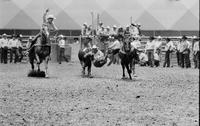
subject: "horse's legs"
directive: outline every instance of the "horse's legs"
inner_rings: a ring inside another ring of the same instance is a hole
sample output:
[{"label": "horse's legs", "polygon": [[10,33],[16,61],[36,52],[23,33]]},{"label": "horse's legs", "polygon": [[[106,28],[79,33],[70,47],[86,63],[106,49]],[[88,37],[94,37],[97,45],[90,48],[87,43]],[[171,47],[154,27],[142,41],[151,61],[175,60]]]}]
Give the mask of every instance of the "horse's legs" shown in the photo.
[{"label": "horse's legs", "polygon": [[126,78],[125,77],[125,66],[122,62],[121,64],[123,72],[122,79]]},{"label": "horse's legs", "polygon": [[48,55],[45,59],[45,63],[44,61],[45,67],[45,76],[48,77],[48,65],[49,57]]},{"label": "horse's legs", "polygon": [[38,55],[36,53],[35,55],[38,68],[38,71],[40,71],[40,59]]},{"label": "horse's legs", "polygon": [[131,70],[130,68],[129,70],[129,65],[127,63],[125,66],[129,75],[129,77],[132,81]]},{"label": "horse's legs", "polygon": [[91,69],[92,65],[91,62],[88,66],[88,77],[92,77],[91,74]]}]

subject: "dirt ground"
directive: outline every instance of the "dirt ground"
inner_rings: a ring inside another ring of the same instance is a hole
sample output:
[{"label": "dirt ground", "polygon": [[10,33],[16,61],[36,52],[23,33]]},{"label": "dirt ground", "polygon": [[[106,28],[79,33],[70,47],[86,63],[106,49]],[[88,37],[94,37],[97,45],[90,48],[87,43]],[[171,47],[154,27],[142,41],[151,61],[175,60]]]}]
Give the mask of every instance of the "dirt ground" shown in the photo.
[{"label": "dirt ground", "polygon": [[105,66],[100,69],[93,67],[92,72],[94,78],[81,78],[81,67],[77,58],[77,50],[73,44],[72,62],[59,64],[57,63],[49,63],[49,78],[30,78],[26,76],[30,68],[30,65],[25,63],[17,64],[0,64],[0,126],[7,126],[11,125],[16,126],[97,126],[198,126],[199,122],[199,71],[196,69],[182,69],[177,67],[169,68],[155,68],[141,67],[137,66],[136,71],[138,76],[131,81],[129,80],[121,80],[122,74],[121,65],[112,65],[109,67]]}]

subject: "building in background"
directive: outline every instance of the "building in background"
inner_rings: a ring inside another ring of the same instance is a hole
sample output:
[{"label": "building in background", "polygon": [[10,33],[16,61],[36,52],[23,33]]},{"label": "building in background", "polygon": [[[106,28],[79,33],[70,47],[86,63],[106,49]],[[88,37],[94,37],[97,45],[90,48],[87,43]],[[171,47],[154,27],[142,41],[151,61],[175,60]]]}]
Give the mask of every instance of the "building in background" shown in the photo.
[{"label": "building in background", "polygon": [[100,20],[104,22],[105,26],[114,24],[117,25],[125,26],[130,23],[130,17],[132,17],[133,22],[138,22],[142,24],[143,33],[147,34],[150,32],[156,31],[157,34],[172,35],[180,35],[180,30],[185,34],[194,34],[199,35],[197,33],[199,30],[199,0],[0,0],[0,33],[17,31],[18,30],[27,34],[35,34],[40,27],[42,23],[42,15],[45,9],[48,8],[51,10],[50,13],[54,14],[56,18],[55,22],[60,30],[65,34],[70,35],[78,35],[81,28],[83,22],[88,22],[88,24],[92,24],[92,19],[91,12],[98,13],[100,16]]}]

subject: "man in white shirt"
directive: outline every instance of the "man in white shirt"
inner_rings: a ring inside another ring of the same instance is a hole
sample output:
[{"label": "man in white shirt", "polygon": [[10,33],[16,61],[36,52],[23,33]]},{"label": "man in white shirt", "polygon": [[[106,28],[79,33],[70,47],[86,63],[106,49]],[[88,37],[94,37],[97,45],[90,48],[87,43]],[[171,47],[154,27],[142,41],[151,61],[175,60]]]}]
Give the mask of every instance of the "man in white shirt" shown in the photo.
[{"label": "man in white shirt", "polygon": [[184,68],[184,67],[189,68],[189,62],[188,61],[189,57],[188,52],[189,54],[189,48],[190,46],[188,40],[187,42],[187,37],[186,36],[182,36],[182,39],[180,44],[180,48],[181,62],[181,67]]},{"label": "man in white shirt", "polygon": [[172,41],[168,38],[166,38],[165,52],[165,60],[163,66],[164,68],[167,64],[167,67],[170,67],[170,55],[174,48],[174,45]]},{"label": "man in white shirt", "polygon": [[200,59],[199,52],[199,39],[198,38],[194,38],[193,40],[194,42],[193,51],[194,63],[194,67],[199,69],[199,57]]},{"label": "man in white shirt", "polygon": [[154,37],[150,37],[148,42],[146,43],[145,50],[146,55],[147,53],[148,59],[148,63],[150,67],[154,67],[154,42],[153,42],[155,38]]},{"label": "man in white shirt", "polygon": [[65,45],[66,40],[65,42],[64,37],[63,35],[59,35],[58,38],[59,54],[58,61],[60,65],[63,58],[67,63],[68,61],[68,60],[65,56],[65,47],[66,43]]},{"label": "man in white shirt", "polygon": [[7,35],[4,33],[2,36],[1,40],[0,38],[1,52],[1,63],[7,64],[7,60],[8,48],[8,42]]},{"label": "man in white shirt", "polygon": [[148,65],[148,57],[144,52],[143,50],[139,55],[140,62],[139,60],[139,62],[140,66],[144,66]]},{"label": "man in white shirt", "polygon": [[117,26],[115,25],[113,25],[113,27],[110,33],[111,36],[116,36],[117,34]]},{"label": "man in white shirt", "polygon": [[18,35],[17,36],[17,41],[18,39],[17,46],[17,51],[19,58],[19,62],[21,62],[23,58],[23,52],[22,39],[22,35],[20,34]]},{"label": "man in white shirt", "polygon": [[107,56],[105,57],[102,51],[100,51],[96,45],[93,45],[92,50],[92,52],[94,56],[94,61],[93,62],[94,66],[98,67],[102,67],[105,63],[106,65],[107,60]]},{"label": "man in white shirt", "polygon": [[112,63],[114,59],[114,56],[119,53],[119,52],[121,48],[121,43],[119,41],[117,36],[114,37],[114,42],[110,45],[109,45],[108,49],[111,50],[111,56],[108,58],[110,58],[110,62],[108,64],[109,67]]},{"label": "man in white shirt", "polygon": [[9,43],[10,55],[10,63],[12,63],[13,59],[13,54],[15,58],[14,59],[14,63],[16,63],[18,59],[17,47],[18,45],[18,38],[17,40],[15,33],[13,36],[12,34],[12,39],[10,39],[8,43]]},{"label": "man in white shirt", "polygon": [[135,38],[132,38],[131,36],[131,42],[132,40],[131,44],[131,48],[133,48],[130,50],[138,49],[137,50],[141,47],[140,36],[135,36]]}]

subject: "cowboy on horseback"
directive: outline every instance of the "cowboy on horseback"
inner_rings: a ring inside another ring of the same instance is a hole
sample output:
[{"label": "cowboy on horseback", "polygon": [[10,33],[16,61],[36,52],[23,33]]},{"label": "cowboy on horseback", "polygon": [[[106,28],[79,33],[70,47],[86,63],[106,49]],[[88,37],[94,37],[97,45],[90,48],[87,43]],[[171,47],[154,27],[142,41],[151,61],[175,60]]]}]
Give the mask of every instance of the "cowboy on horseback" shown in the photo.
[{"label": "cowboy on horseback", "polygon": [[33,71],[34,69],[34,61],[36,60],[37,65],[38,67],[38,71],[40,71],[40,65],[44,60],[45,68],[45,76],[48,77],[48,71],[47,73],[48,66],[48,62],[50,58],[51,49],[50,40],[50,33],[55,32],[57,32],[57,28],[54,23],[53,20],[56,18],[52,15],[48,15],[49,9],[47,9],[44,14],[43,17],[43,23],[40,31],[35,37],[32,42],[30,47],[27,52],[29,53],[29,61],[31,65]]},{"label": "cowboy on horseback", "polygon": [[30,49],[33,45],[37,44],[41,44],[40,43],[36,43],[37,38],[41,37],[43,33],[44,35],[45,33],[46,39],[48,44],[50,44],[50,37],[49,39],[50,33],[55,32],[58,30],[53,21],[55,20],[53,19],[57,19],[51,14],[48,15],[49,9],[46,9],[46,10],[43,16],[43,23],[40,31],[35,37],[32,41],[32,43]]}]

